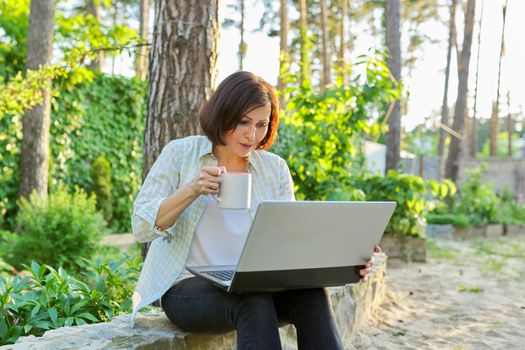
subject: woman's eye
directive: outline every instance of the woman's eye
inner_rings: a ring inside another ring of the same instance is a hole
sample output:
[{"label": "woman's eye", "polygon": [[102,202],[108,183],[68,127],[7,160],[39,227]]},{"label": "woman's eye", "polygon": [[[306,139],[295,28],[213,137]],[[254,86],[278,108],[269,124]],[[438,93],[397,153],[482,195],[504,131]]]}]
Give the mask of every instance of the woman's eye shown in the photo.
[{"label": "woman's eye", "polygon": [[241,125],[245,125],[249,124],[249,121],[245,120],[242,120],[238,123]]},{"label": "woman's eye", "polygon": [[268,126],[268,123],[264,122],[266,123],[262,123],[258,125],[260,128],[264,128]]}]

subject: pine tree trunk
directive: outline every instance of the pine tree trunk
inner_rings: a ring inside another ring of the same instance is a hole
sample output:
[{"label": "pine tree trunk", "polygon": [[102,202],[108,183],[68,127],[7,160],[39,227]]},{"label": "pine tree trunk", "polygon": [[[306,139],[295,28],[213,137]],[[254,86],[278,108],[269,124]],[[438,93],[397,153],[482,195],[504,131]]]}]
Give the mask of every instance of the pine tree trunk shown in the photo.
[{"label": "pine tree trunk", "polygon": [[512,118],[510,110],[510,91],[508,91],[507,94],[507,123],[508,143],[508,159],[512,158],[512,135],[513,127]]},{"label": "pine tree trunk", "polygon": [[[113,14],[112,18],[113,22],[113,27],[117,26],[119,10],[118,12],[118,0],[114,0],[113,3]],[[112,63],[111,74],[113,75],[115,74],[116,58],[116,54],[113,54],[112,59],[111,57]]]},{"label": "pine tree trunk", "polygon": [[[195,6],[184,0],[159,0],[156,4],[155,28],[149,65],[149,77],[148,106],[144,139],[143,180],[163,148],[169,141],[200,133],[198,114],[199,109],[210,93],[215,84],[217,73],[216,65],[218,52],[219,27],[218,16],[218,0],[207,0],[200,6]],[[141,255],[145,258],[149,245],[143,243]]]},{"label": "pine tree trunk", "polygon": [[[99,24],[100,22],[101,17],[100,14],[100,10],[99,5],[101,4],[97,4],[95,0],[87,0],[87,4],[88,13],[92,15]],[[90,63],[89,67],[102,71],[104,62],[104,51],[101,50],[97,52],[95,57],[91,63]]]},{"label": "pine tree trunk", "polygon": [[[467,103],[469,67],[471,51],[475,11],[475,0],[468,0],[465,18],[464,36],[462,48],[460,56],[460,63],[458,69],[458,90],[453,123],[453,130],[459,134],[463,134],[463,129],[465,117],[465,111]],[[448,155],[445,170],[445,177],[455,181],[457,180],[458,172],[459,168],[458,163],[461,151],[461,140],[454,136],[450,142]]]},{"label": "pine tree trunk", "polygon": [[328,12],[326,4],[326,0],[320,0],[321,16],[320,22],[321,20],[322,57],[322,63],[323,67],[321,83],[321,91],[324,91],[327,85],[331,84],[330,73],[330,62],[328,46]]},{"label": "pine tree trunk", "polygon": [[470,154],[471,157],[476,157],[476,146],[477,140],[476,131],[477,109],[478,86],[479,70],[479,63],[481,40],[481,34],[483,18],[484,6],[484,1],[482,0],[482,3],[479,24],[479,29],[477,43],[478,47],[477,48],[476,71],[475,83],[474,102],[472,121],[472,132]]},{"label": "pine tree trunk", "polygon": [[[386,0],[386,42],[389,55],[387,62],[389,69],[396,80],[400,81],[401,64],[400,41],[400,0]],[[386,137],[387,141],[386,170],[396,169],[400,161],[400,137],[401,133],[400,102],[398,99],[395,103],[388,120],[389,129]]]},{"label": "pine tree trunk", "polygon": [[310,74],[309,51],[309,46],[307,32],[307,19],[306,4],[306,0],[299,0],[300,16],[300,26],[301,48],[300,54],[301,74],[301,81],[303,82],[310,79]]},{"label": "pine tree trunk", "polygon": [[504,55],[505,45],[504,35],[505,31],[506,14],[507,4],[508,0],[506,0],[505,4],[503,7],[503,16],[501,36],[501,42],[499,59],[498,72],[497,93],[496,100],[493,104],[490,126],[490,156],[495,157],[497,154],[497,149],[499,129],[499,117],[498,119],[499,111],[500,87],[501,76],[501,72],[502,60]]},{"label": "pine tree trunk", "polygon": [[244,68],[243,62],[244,64],[244,58],[245,54],[246,46],[244,39],[244,35],[245,7],[245,1],[243,0],[238,0],[240,1],[240,5],[241,19],[239,24],[240,26],[240,34],[239,55],[239,67],[241,72]]},{"label": "pine tree trunk", "polygon": [[340,30],[339,28],[340,34],[340,45],[338,55],[338,61],[339,65],[340,73],[343,83],[346,83],[346,57],[347,45],[346,40],[347,40],[346,36],[348,12],[348,5],[347,0],[341,0],[341,16]]},{"label": "pine tree trunk", "polygon": [[[285,64],[289,64],[288,59],[288,29],[287,6],[287,0],[281,0],[280,17],[280,67],[279,74],[278,87],[279,91],[283,91],[285,87],[284,83],[282,78],[283,68]],[[281,94],[281,104],[284,109],[284,100]]]},{"label": "pine tree trunk", "polygon": [[[445,83],[441,113],[441,124],[447,126],[448,126],[449,121],[448,94],[450,71],[452,49],[455,42],[456,33],[455,24],[456,16],[457,0],[452,0],[450,7],[449,32],[447,55],[445,77]],[[444,168],[444,147],[447,136],[444,129],[440,127],[440,131],[438,144],[439,172],[439,179],[443,178]]]},{"label": "pine tree trunk", "polygon": [[[43,99],[42,103],[25,112],[23,119],[23,134],[20,167],[21,179],[19,193],[20,197],[28,197],[34,190],[42,197],[47,196],[48,182],[49,160],[51,80],[49,79],[42,90]],[[30,6],[30,12],[28,34],[27,59],[26,64],[27,70],[37,70],[51,61],[55,10],[55,0],[32,0]]]},{"label": "pine tree trunk", "polygon": [[149,52],[148,47],[146,43],[148,39],[149,29],[149,0],[140,0],[140,19],[139,36],[143,39],[144,43],[137,51],[136,66],[136,77],[144,81],[147,77],[148,57]]},{"label": "pine tree trunk", "polygon": [[202,2],[202,6],[195,6],[184,0],[160,0],[157,4],[151,59],[149,66],[150,77],[149,81],[148,106],[144,144],[144,156],[143,177],[144,179],[165,144],[172,140],[201,132],[198,119],[198,112],[202,104],[206,99],[215,83],[217,72],[216,64],[218,52],[219,27],[218,18],[218,0],[209,0]]}]

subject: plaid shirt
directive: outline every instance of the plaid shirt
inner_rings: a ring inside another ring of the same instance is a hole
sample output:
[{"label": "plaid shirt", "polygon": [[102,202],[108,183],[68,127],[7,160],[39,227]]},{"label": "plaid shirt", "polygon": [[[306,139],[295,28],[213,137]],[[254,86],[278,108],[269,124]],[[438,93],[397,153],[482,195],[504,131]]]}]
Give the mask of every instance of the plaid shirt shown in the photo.
[{"label": "plaid shirt", "polygon": [[[203,166],[218,166],[218,161],[212,153],[212,144],[206,136],[192,136],[172,141],[166,145],[150,170],[135,200],[132,218],[132,229],[137,241],[142,243],[152,241],[132,298],[133,302],[132,321],[139,309],[159,299],[174,283],[184,267],[197,223],[205,208],[210,196],[200,196],[182,213],[173,226],[162,232],[155,228],[156,217],[162,202],[177,189],[193,180],[198,174]],[[253,217],[260,202],[266,200],[294,200],[293,184],[288,167],[281,157],[265,151],[259,150],[251,153],[249,157],[248,170],[252,175],[252,187],[250,211]]]}]

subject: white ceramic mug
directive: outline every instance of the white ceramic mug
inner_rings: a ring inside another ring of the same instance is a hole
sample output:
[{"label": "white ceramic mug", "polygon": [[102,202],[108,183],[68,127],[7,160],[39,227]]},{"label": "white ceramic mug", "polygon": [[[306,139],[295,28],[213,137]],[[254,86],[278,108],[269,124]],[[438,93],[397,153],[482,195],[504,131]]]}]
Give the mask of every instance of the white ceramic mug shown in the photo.
[{"label": "white ceramic mug", "polygon": [[220,175],[221,181],[220,183],[219,196],[212,196],[219,202],[218,207],[226,209],[246,209],[250,207],[251,197],[251,174],[246,172],[239,172],[237,173],[223,173]]}]

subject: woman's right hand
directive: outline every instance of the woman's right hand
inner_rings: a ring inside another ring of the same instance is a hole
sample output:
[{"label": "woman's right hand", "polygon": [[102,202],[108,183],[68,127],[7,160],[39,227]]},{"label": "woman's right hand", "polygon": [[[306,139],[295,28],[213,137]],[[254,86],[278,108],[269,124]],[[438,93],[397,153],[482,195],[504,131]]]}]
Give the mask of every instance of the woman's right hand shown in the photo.
[{"label": "woman's right hand", "polygon": [[224,166],[217,167],[213,166],[204,166],[200,171],[198,175],[189,185],[193,192],[196,196],[209,194],[216,195],[219,193],[220,181],[220,174],[227,172]]}]

